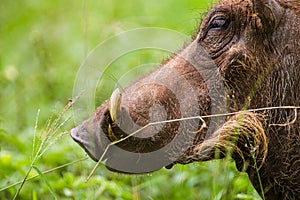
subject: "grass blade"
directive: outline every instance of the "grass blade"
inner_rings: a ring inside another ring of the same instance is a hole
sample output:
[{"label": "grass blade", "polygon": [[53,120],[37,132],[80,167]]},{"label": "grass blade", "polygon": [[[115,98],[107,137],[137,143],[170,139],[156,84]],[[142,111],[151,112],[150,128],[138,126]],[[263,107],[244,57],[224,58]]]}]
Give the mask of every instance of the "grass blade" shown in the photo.
[{"label": "grass blade", "polygon": [[45,183],[48,188],[48,189],[54,198],[56,200],[57,200],[57,198],[54,191],[44,175],[36,166],[33,166],[33,167],[37,172],[40,176],[41,180]]}]

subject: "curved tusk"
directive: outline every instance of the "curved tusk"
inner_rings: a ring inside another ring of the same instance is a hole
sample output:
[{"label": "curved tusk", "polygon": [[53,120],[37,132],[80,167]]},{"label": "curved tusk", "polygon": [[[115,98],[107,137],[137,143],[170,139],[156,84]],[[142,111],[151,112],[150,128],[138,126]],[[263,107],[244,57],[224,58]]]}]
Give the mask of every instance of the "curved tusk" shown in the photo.
[{"label": "curved tusk", "polygon": [[113,132],[111,125],[109,123],[108,130],[108,136],[111,140],[112,141],[117,141],[118,139]]},{"label": "curved tusk", "polygon": [[122,96],[119,88],[118,88],[116,89],[115,89],[111,96],[110,101],[110,105],[109,110],[111,118],[113,123],[116,123],[117,119],[117,115],[121,112],[121,108]]}]

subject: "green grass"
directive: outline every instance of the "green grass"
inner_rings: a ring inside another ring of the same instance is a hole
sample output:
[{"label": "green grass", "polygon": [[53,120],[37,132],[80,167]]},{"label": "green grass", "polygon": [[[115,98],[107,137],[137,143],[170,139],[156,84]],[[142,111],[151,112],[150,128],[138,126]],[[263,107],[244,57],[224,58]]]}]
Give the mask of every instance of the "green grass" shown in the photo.
[{"label": "green grass", "polygon": [[[72,95],[73,86],[77,71],[87,54],[102,41],[118,33],[135,28],[152,26],[172,29],[190,35],[195,31],[200,20],[200,15],[211,3],[210,1],[188,0],[155,0],[149,1],[127,0],[122,1],[110,0],[58,1],[38,1],[34,0],[20,1],[13,1],[3,0],[0,5],[0,86],[1,90],[0,111],[0,199],[12,199],[20,187],[20,184],[1,190],[10,185],[22,181],[29,169],[33,167],[29,172],[28,177],[39,175],[41,171],[49,170],[85,157],[85,152],[69,137],[68,132],[75,124],[71,120],[58,127],[55,133],[50,131],[50,136],[47,140],[47,144],[42,149],[48,148],[33,163],[33,157],[37,154],[38,145],[49,136],[49,124],[53,125],[60,112],[68,102]],[[232,161],[215,161],[203,163],[196,163],[184,166],[177,165],[171,170],[163,169],[151,174],[133,176],[116,174],[108,171],[102,164],[88,183],[84,182],[95,164],[90,158],[55,170],[41,177],[26,181],[19,195],[19,199],[87,199],[224,199],[259,199],[258,195],[250,184],[246,174],[238,173]],[[119,76],[117,67],[110,67],[107,72],[97,91],[97,106],[109,97],[115,81]],[[134,55],[139,59],[125,58],[121,61],[124,66],[134,66],[139,63],[158,62],[166,57],[165,53],[149,51],[145,51]],[[68,111],[57,123],[62,123],[72,112]],[[38,110],[40,111],[36,128],[35,127]],[[100,88],[104,85],[106,89]],[[120,61],[114,64],[119,65]]]}]

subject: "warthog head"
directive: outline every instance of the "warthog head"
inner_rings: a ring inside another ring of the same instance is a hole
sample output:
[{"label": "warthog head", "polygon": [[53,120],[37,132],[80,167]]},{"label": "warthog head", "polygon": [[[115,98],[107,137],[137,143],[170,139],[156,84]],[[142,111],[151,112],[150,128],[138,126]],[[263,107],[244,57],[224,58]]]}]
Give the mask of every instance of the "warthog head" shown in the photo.
[{"label": "warthog head", "polygon": [[71,135],[85,150],[92,159],[98,161],[102,156],[110,170],[127,173],[144,173],[154,171],[164,167],[170,168],[177,163],[185,164],[196,161],[202,161],[217,158],[221,158],[229,152],[236,161],[239,169],[248,166],[247,171],[257,190],[262,190],[258,185],[256,169],[259,169],[263,180],[263,186],[269,190],[269,197],[292,198],[300,195],[299,182],[300,178],[299,127],[298,110],[289,108],[281,109],[258,109],[267,107],[300,105],[300,4],[296,1],[254,0],[250,1],[225,0],[212,8],[203,20],[192,42],[165,62],[156,70],[122,90],[117,89],[107,101],[98,109],[94,115],[72,130]]}]

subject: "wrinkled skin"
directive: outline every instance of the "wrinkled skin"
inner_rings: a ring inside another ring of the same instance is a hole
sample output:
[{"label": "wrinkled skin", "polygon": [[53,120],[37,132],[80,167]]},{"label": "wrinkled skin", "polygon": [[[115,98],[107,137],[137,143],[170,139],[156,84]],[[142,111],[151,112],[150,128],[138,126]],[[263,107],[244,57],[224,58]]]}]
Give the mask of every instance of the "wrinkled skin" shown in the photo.
[{"label": "wrinkled skin", "polygon": [[[193,116],[201,116],[213,114],[215,108],[226,102],[225,113],[234,112],[249,109],[289,105],[290,106],[300,106],[300,5],[299,1],[264,0],[250,1],[225,0],[212,8],[202,22],[193,42],[163,64],[160,68],[121,91],[122,98],[121,109],[117,114],[117,120],[113,121],[111,117],[109,99],[100,107],[93,116],[71,131],[72,138],[80,144],[95,161],[99,160],[108,144],[120,139],[146,125],[150,122],[155,122]],[[214,159],[216,150],[221,151],[220,159],[229,151],[236,162],[239,169],[247,172],[254,186],[260,194],[264,193],[265,199],[297,199],[300,195],[300,126],[299,109],[271,109],[258,112],[249,111],[245,114],[237,114],[228,116],[217,121],[223,123],[216,123],[210,118],[188,120],[184,122],[178,121],[146,127],[145,129],[133,136],[113,146],[105,155],[107,167],[112,170],[127,173],[143,173],[160,169],[162,167],[169,167],[177,163],[186,164],[192,162]],[[213,97],[213,90],[219,86],[220,81],[225,88],[225,92]],[[263,192],[259,185],[253,155],[255,157],[263,187]],[[211,67],[207,57],[211,57],[216,68]],[[151,153],[163,149],[159,154]],[[125,152],[131,152],[133,156],[128,156]],[[168,145],[174,140],[178,141],[173,144]],[[219,99],[220,104],[214,100]],[[203,53],[203,48],[208,54]]]}]

